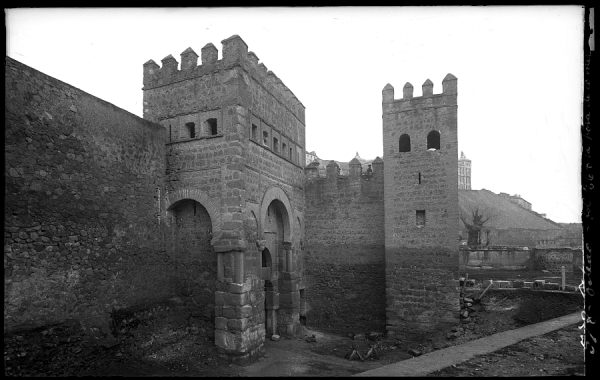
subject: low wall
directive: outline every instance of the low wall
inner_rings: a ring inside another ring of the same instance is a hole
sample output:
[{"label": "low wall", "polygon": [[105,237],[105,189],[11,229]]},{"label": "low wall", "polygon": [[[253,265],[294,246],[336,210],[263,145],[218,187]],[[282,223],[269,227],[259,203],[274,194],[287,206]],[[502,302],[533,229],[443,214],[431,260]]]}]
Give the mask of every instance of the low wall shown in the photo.
[{"label": "low wall", "polygon": [[564,266],[567,272],[571,272],[581,270],[582,262],[582,249],[564,248],[536,248],[534,251],[536,263],[536,268],[547,270],[553,273],[561,273],[561,267]]},{"label": "low wall", "polygon": [[526,247],[499,247],[497,248],[461,248],[459,257],[459,265],[461,269],[502,269],[513,270],[534,269],[535,263],[531,258],[533,252]]},{"label": "low wall", "polygon": [[553,273],[560,273],[563,265],[567,272],[571,272],[581,267],[581,250],[572,248],[540,248],[530,249],[527,247],[496,247],[474,248],[461,247],[460,251],[459,260],[459,265],[461,270],[472,269],[535,270],[547,270]]}]

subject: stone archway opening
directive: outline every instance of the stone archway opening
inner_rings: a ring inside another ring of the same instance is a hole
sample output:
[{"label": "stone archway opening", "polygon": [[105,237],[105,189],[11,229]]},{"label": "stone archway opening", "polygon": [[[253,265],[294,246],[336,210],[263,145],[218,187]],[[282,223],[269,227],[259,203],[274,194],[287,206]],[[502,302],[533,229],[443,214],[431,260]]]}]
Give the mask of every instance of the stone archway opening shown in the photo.
[{"label": "stone archway opening", "polygon": [[168,269],[172,272],[171,281],[175,293],[191,311],[213,321],[214,317],[215,288],[217,277],[217,258],[211,243],[213,228],[212,220],[206,208],[198,201],[191,199],[181,199],[172,204],[167,210],[169,219],[166,240],[167,251],[173,263],[173,268]]},{"label": "stone archway opening", "polygon": [[279,199],[274,199],[267,208],[266,218],[263,224],[263,234],[265,241],[265,246],[273,258],[273,266],[275,271],[287,271],[283,245],[284,241],[288,241],[290,233],[290,225],[289,216],[285,206]]}]

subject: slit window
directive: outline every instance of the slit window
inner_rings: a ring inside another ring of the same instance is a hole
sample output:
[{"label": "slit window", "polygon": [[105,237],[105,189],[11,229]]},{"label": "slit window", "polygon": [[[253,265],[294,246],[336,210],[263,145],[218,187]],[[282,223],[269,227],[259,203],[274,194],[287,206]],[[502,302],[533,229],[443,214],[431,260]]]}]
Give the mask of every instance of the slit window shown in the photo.
[{"label": "slit window", "polygon": [[287,145],[286,143],[282,143],[282,152],[281,150],[282,155],[286,155],[287,153]]},{"label": "slit window", "polygon": [[252,124],[251,135],[251,139],[255,141],[257,141],[258,135],[258,127],[256,125]]},{"label": "slit window", "polygon": [[273,137],[273,150],[278,153],[279,151],[279,142],[277,138],[275,137]]},{"label": "slit window", "polygon": [[269,140],[269,135],[267,131],[263,131],[263,145],[268,146]]},{"label": "slit window", "polygon": [[293,150],[291,146],[289,149],[289,159],[292,160],[293,154]]},{"label": "slit window", "polygon": [[418,175],[418,184],[421,184],[422,183],[422,179],[421,172],[419,172]]},{"label": "slit window", "polygon": [[196,137],[195,124],[192,122],[190,122],[185,124],[188,132],[188,137],[190,138],[194,138]]},{"label": "slit window", "polygon": [[416,223],[417,227],[421,227],[425,226],[426,220],[425,210],[416,210]]},{"label": "slit window", "polygon": [[410,152],[411,150],[411,146],[410,137],[408,134],[404,134],[400,136],[399,143],[399,152]]},{"label": "slit window", "polygon": [[218,133],[217,124],[217,119],[215,118],[209,118],[211,119],[207,119],[206,122],[207,131],[209,135],[215,135]]},{"label": "slit window", "polygon": [[440,134],[439,132],[434,130],[434,131],[429,132],[427,136],[427,149],[430,150],[430,149],[439,150],[440,148]]}]

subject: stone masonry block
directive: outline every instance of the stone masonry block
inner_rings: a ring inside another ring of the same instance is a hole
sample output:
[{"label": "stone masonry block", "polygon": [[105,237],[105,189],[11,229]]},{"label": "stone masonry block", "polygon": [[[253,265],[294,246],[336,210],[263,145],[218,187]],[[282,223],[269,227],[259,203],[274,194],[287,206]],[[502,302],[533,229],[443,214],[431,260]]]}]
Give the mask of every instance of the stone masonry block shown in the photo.
[{"label": "stone masonry block", "polygon": [[223,317],[230,319],[234,319],[247,318],[252,315],[252,306],[248,305],[242,306],[223,306]]},{"label": "stone masonry block", "polygon": [[227,329],[230,331],[245,331],[248,326],[249,319],[247,318],[242,318],[240,319],[231,319],[227,320]]},{"label": "stone masonry block", "polygon": [[215,329],[226,330],[227,330],[227,325],[228,319],[223,317],[215,317]]},{"label": "stone masonry block", "polygon": [[227,304],[228,304],[226,297],[229,294],[221,291],[215,291],[215,305],[218,306],[223,306]]},{"label": "stone masonry block", "polygon": [[215,330],[215,342],[216,346],[221,348],[227,351],[242,352],[244,345],[242,337],[239,332],[235,333],[230,332],[222,330]]},{"label": "stone masonry block", "polygon": [[228,289],[230,293],[237,293],[237,294],[241,293],[245,293],[251,290],[252,288],[252,283],[249,281],[247,281],[241,284],[231,283],[228,285]]},{"label": "stone masonry block", "polygon": [[225,298],[226,300],[226,304],[229,305],[242,306],[249,303],[249,295],[248,291],[243,293],[228,293]]}]

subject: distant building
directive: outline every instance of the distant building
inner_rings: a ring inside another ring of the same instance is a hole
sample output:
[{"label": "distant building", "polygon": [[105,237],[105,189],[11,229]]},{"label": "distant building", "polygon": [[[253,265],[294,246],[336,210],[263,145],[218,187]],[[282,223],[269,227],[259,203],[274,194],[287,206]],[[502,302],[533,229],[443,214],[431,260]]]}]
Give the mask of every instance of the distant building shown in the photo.
[{"label": "distant building", "polygon": [[[518,194],[510,195],[506,193],[501,192],[499,195],[508,199],[512,202],[517,204],[522,207],[528,210],[532,210],[532,204],[529,202],[525,200]],[[544,216],[545,218],[545,214],[541,214]]]},{"label": "distant building", "polygon": [[467,159],[463,152],[461,150],[461,156],[458,162],[458,190],[471,190],[471,160]]},{"label": "distant building", "polygon": [[309,164],[316,160],[319,160],[318,156],[317,156],[315,151],[310,151],[312,152],[306,152],[305,155],[305,160],[307,166]]}]

